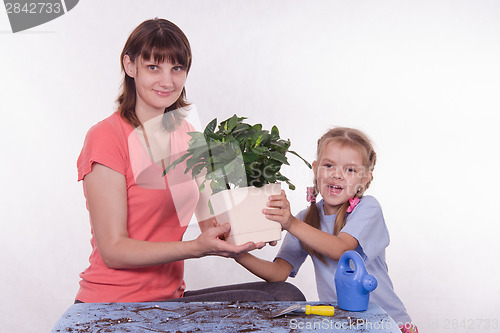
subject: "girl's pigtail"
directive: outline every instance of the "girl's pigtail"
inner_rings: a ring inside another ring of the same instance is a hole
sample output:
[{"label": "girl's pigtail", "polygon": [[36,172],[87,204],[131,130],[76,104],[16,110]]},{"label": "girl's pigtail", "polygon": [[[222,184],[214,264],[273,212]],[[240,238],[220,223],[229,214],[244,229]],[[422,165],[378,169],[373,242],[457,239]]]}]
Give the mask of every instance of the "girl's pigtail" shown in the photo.
[{"label": "girl's pigtail", "polygon": [[[316,186],[312,187],[307,187],[307,199],[311,204],[308,210],[305,215],[304,222],[317,229],[321,230],[320,223],[320,213],[316,203],[316,199],[317,193]],[[323,263],[327,264],[327,263],[323,255],[306,245],[307,244],[302,243],[303,248],[312,256],[315,256],[320,259]]]},{"label": "girl's pigtail", "polygon": [[[333,234],[337,236],[346,224],[347,216],[348,215],[347,210],[349,206],[349,202],[346,202],[340,207],[336,215],[334,226],[334,230]],[[321,230],[319,213],[320,214],[319,210],[316,203],[311,203],[309,208],[303,221],[308,224],[317,229]],[[303,243],[301,244],[304,248],[311,256],[315,256],[323,262],[323,263],[328,264],[325,259],[324,256],[310,247]]]},{"label": "girl's pigtail", "polygon": [[337,237],[338,235],[342,229],[346,224],[347,216],[347,208],[349,207],[349,203],[348,201],[343,204],[342,204],[337,213],[336,216],[334,224],[334,230],[333,234]]}]

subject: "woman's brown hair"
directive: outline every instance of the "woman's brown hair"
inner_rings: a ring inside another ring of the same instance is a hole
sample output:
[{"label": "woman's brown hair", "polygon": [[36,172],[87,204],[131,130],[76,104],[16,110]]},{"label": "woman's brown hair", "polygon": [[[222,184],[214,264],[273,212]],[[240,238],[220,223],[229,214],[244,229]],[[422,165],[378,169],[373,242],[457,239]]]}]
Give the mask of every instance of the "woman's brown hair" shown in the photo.
[{"label": "woman's brown hair", "polygon": [[[133,78],[127,75],[123,63],[125,55],[129,56],[133,63],[140,58],[147,60],[151,59],[159,63],[166,61],[173,63],[182,65],[188,73],[191,66],[192,56],[189,41],[181,30],[173,23],[164,19],[157,18],[145,21],[135,28],[126,42],[120,57],[120,60],[124,77],[122,85],[122,91],[117,100],[121,116],[129,122],[134,127],[140,126],[140,122],[135,113],[136,97],[136,91],[135,82]],[[185,107],[189,105],[186,99],[186,93],[184,87],[177,101],[165,109],[165,113]],[[181,121],[182,113],[172,113],[169,118],[173,117],[176,124]],[[165,120],[164,116],[164,125],[172,122]]]},{"label": "woman's brown hair", "polygon": [[[333,142],[343,147],[349,147],[359,151],[363,159],[364,166],[369,178],[367,184],[356,193],[355,197],[361,198],[373,179],[371,175],[376,163],[376,154],[369,138],[362,132],[356,129],[344,127],[338,127],[332,129],[327,132],[318,140],[317,147],[317,161],[321,160],[321,155],[326,145]],[[307,211],[304,222],[318,229],[321,229],[320,222],[320,212],[316,203],[312,203]],[[345,226],[347,217],[347,208],[350,206],[348,201],[339,208],[335,218],[334,229],[333,235],[338,235],[341,229]],[[304,244],[303,247],[312,255],[318,257],[321,261],[326,262],[324,258],[321,254]],[[317,180],[315,175],[314,183],[315,191],[315,195],[318,195]],[[317,174],[318,165],[316,163],[314,174]]]}]

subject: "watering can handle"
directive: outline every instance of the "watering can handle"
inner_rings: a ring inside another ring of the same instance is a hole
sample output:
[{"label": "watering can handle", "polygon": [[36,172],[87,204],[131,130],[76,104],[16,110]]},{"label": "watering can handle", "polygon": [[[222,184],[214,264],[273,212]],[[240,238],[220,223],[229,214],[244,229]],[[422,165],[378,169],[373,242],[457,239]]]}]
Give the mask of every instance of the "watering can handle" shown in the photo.
[{"label": "watering can handle", "polygon": [[339,264],[338,270],[339,268],[341,272],[345,272],[348,268],[350,271],[349,260],[353,261],[356,267],[355,266],[354,277],[356,279],[360,279],[365,275],[367,274],[366,268],[365,268],[363,260],[360,255],[355,251],[351,250],[344,252],[344,253],[341,257],[342,260],[340,260],[338,266]]}]

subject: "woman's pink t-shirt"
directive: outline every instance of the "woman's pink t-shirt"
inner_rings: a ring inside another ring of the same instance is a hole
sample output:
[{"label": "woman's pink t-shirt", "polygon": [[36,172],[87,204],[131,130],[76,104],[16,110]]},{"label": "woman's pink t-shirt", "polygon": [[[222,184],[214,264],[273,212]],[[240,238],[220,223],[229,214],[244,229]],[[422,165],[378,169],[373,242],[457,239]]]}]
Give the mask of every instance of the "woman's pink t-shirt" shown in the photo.
[{"label": "woman's pink t-shirt", "polygon": [[[199,197],[199,192],[196,183],[189,174],[184,174],[185,163],[178,166],[165,177],[162,177],[163,168],[157,163],[152,162],[143,138],[142,132],[136,130],[116,112],[109,117],[95,125],[88,131],[83,148],[78,159],[78,180],[84,180],[85,175],[91,172],[92,164],[97,163],[104,165],[120,173],[125,177],[127,190],[127,229],[130,238],[154,242],[180,241],[192,216]],[[183,279],[184,265],[183,261],[179,261],[146,268],[132,269],[111,269],[105,265],[100,255],[92,232],[91,244],[92,250],[89,260],[90,266],[81,274],[80,289],[75,299],[85,302],[128,302],[155,301],[181,297],[185,289],[185,284]],[[186,151],[190,136],[186,133],[194,130],[193,126],[185,120],[177,129],[170,133],[170,148],[172,153],[171,162]]]}]

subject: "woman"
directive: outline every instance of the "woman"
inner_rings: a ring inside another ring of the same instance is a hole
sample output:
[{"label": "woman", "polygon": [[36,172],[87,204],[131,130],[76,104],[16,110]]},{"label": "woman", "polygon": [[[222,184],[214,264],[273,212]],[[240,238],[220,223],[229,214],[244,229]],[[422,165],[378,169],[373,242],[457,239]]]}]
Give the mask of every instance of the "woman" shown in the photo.
[{"label": "woman", "polygon": [[[191,52],[188,40],[177,26],[163,18],[144,21],[130,35],[121,54],[122,69],[124,73],[123,90],[118,99],[119,110],[91,128],[87,134],[83,148],[78,160],[78,179],[83,181],[92,230],[90,265],[81,275],[80,289],[75,302],[122,302],[155,301],[178,299],[199,301],[210,300],[304,300],[303,295],[292,285],[258,283],[216,288],[197,292],[186,292],[183,277],[183,260],[211,255],[230,257],[264,246],[260,244],[249,243],[239,246],[231,245],[219,238],[230,229],[229,225],[218,225],[206,215],[207,198],[200,198],[197,183],[179,167],[163,177],[163,171],[170,161],[187,149],[189,137],[187,132],[195,130],[184,118],[188,104],[185,99],[185,83],[191,64]],[[193,241],[182,241],[182,237],[195,209],[202,233]]]}]

